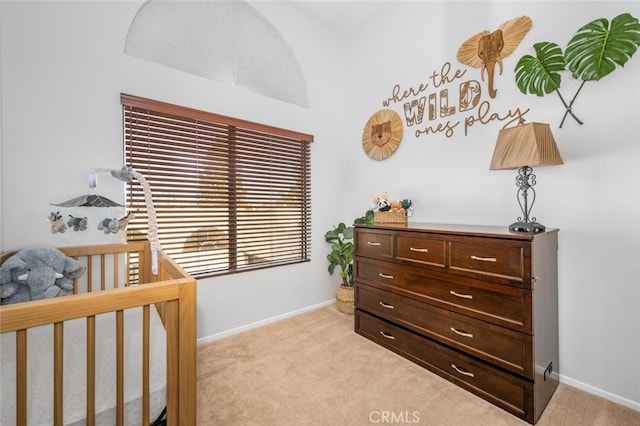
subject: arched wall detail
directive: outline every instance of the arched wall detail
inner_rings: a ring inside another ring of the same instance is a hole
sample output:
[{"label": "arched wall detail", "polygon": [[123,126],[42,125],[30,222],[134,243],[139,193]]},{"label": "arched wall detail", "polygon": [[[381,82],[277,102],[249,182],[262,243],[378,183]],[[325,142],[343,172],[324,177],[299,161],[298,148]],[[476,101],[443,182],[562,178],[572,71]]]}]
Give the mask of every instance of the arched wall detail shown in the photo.
[{"label": "arched wall detail", "polygon": [[304,107],[309,107],[308,97],[304,76],[294,53],[284,38],[274,25],[250,5],[242,1],[162,1],[148,0],[139,10],[131,23],[125,43],[125,54],[213,80],[234,87],[242,88],[269,97]]}]

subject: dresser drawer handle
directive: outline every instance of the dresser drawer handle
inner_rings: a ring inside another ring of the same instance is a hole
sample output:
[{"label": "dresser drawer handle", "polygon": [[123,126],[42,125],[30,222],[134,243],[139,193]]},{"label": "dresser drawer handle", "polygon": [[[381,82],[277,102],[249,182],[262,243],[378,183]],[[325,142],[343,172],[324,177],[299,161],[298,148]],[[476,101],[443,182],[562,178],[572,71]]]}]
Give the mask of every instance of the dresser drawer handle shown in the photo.
[{"label": "dresser drawer handle", "polygon": [[486,262],[497,262],[497,258],[491,257],[480,257],[472,255],[471,254],[471,259],[474,260]]},{"label": "dresser drawer handle", "polygon": [[450,327],[450,330],[459,335],[465,337],[469,338],[473,338],[474,337],[473,334],[462,331],[460,331],[453,327]]},{"label": "dresser drawer handle", "polygon": [[410,247],[410,251],[425,253],[427,253],[430,251],[426,248],[418,248]]},{"label": "dresser drawer handle", "polygon": [[394,279],[394,276],[392,275],[387,275],[382,273],[378,273],[379,277],[386,279]]},{"label": "dresser drawer handle", "polygon": [[382,244],[379,242],[373,242],[367,241],[367,245],[374,246],[379,246]]},{"label": "dresser drawer handle", "polygon": [[463,375],[471,377],[475,377],[474,373],[460,367],[458,367],[454,364],[451,364],[451,367],[459,373]]},{"label": "dresser drawer handle", "polygon": [[385,331],[380,331],[380,334],[385,338],[391,340],[395,340],[395,337],[393,335],[383,332]]},{"label": "dresser drawer handle", "polygon": [[461,294],[456,292],[452,290],[450,290],[450,294],[451,294],[457,297],[467,299],[473,299],[473,295],[465,294]]},{"label": "dresser drawer handle", "polygon": [[387,309],[394,309],[394,306],[380,301],[379,304],[383,307]]}]

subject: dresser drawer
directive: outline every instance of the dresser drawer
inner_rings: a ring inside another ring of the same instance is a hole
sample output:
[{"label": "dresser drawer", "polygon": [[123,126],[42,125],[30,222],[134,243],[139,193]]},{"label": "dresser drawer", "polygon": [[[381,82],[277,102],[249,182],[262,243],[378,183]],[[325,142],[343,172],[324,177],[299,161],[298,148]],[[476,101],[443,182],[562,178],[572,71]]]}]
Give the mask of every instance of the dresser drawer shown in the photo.
[{"label": "dresser drawer", "polygon": [[531,382],[517,377],[486,364],[417,334],[376,317],[363,312],[358,309],[355,316],[355,328],[356,332],[409,359],[485,399],[524,419],[526,413],[532,408],[527,406],[527,401],[532,401],[533,386]]},{"label": "dresser drawer", "polygon": [[385,287],[393,286],[399,279],[396,272],[397,268],[395,264],[386,262],[369,259],[365,260],[359,258],[354,261],[354,281],[359,282],[363,282],[374,285]]},{"label": "dresser drawer", "polygon": [[509,286],[469,279],[463,279],[433,272],[428,273],[411,268],[406,267],[394,274],[393,285],[393,292],[399,293],[406,296],[498,325],[531,334],[531,291],[513,286]]},{"label": "dresser drawer", "polygon": [[497,326],[402,296],[364,285],[358,284],[356,288],[356,307],[406,327],[414,331],[471,354],[520,375],[533,379],[532,352],[531,354],[532,336]]},{"label": "dresser drawer", "polygon": [[356,254],[361,256],[383,258],[392,258],[393,254],[392,250],[393,246],[392,243],[393,239],[392,235],[388,233],[365,231],[360,231],[355,233],[355,246]]},{"label": "dresser drawer", "polygon": [[421,237],[411,233],[401,233],[396,236],[395,243],[395,257],[396,259],[420,265],[429,265],[444,268],[445,264],[445,242],[442,238],[428,237]]},{"label": "dresser drawer", "polygon": [[525,272],[530,268],[530,251],[528,245],[520,243],[494,242],[489,239],[481,239],[477,238],[460,241],[456,240],[448,241],[449,260],[449,267],[453,272],[500,282],[508,281],[520,286],[530,287],[530,282],[524,282],[529,278]]}]

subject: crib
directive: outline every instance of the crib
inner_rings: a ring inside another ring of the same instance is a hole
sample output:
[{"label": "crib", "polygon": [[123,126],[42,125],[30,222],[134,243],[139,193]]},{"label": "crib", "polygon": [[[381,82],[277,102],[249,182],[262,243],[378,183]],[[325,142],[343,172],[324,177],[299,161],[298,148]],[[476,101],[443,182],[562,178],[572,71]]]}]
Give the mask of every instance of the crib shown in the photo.
[{"label": "crib", "polygon": [[[158,274],[151,273],[151,250],[148,242],[135,243],[69,247],[58,248],[61,252],[86,264],[86,273],[74,282],[74,295],[0,306],[0,331],[5,351],[9,341],[15,354],[8,357],[14,361],[10,372],[4,371],[0,391],[4,400],[10,395],[15,395],[15,408],[11,407],[11,423],[18,425],[36,424],[31,413],[47,405],[47,424],[59,425],[68,424],[128,424],[151,425],[160,409],[166,412],[166,425],[196,425],[196,281],[162,251],[158,254]],[[31,349],[41,351],[28,337],[50,330],[51,387],[43,393],[30,387],[34,378],[28,375],[34,363]],[[101,381],[96,378],[108,376],[113,379],[113,405],[108,412],[110,417],[104,417],[103,403]],[[66,346],[74,344],[68,333],[75,323],[80,323],[83,331],[79,334],[83,340],[81,350]],[[69,393],[82,394],[81,415],[70,411],[68,401]],[[104,338],[97,323],[113,320],[112,337]],[[80,373],[82,377],[81,391],[74,390],[67,376]],[[101,364],[106,352],[110,354],[114,366],[101,373]],[[85,365],[69,365],[69,358],[79,355]],[[149,365],[158,363],[155,355],[161,355],[161,374]],[[162,385],[162,406],[158,407],[156,390]],[[0,264],[15,253],[9,252],[0,255]],[[132,376],[139,382],[134,386],[135,398],[131,396]],[[155,317],[162,332],[157,334],[153,326]],[[0,412],[0,424],[5,425],[5,414]],[[114,346],[106,350],[100,348],[106,342]],[[132,406],[136,417],[127,417]],[[133,313],[139,320],[133,321],[128,319]],[[136,359],[134,366],[129,365],[129,358]],[[132,357],[132,346],[138,353]],[[157,348],[158,340],[165,348]],[[160,385],[155,376],[162,376]]]}]

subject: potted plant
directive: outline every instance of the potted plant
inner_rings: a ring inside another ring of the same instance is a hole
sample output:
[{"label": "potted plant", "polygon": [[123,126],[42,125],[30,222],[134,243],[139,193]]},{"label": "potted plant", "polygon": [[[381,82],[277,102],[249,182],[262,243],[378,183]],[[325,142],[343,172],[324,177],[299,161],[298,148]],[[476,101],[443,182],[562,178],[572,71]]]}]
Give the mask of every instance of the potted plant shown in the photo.
[{"label": "potted plant", "polygon": [[[331,252],[326,256],[329,263],[328,271],[332,276],[338,267],[341,278],[341,283],[336,296],[338,309],[343,313],[353,314],[354,310],[354,301],[353,260],[355,251],[355,247],[353,241],[353,227],[341,222],[341,223],[325,233],[325,241],[330,244]],[[367,211],[365,216],[355,219],[353,223],[363,223],[361,224],[373,223],[373,211]]]}]

